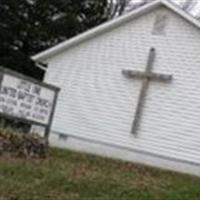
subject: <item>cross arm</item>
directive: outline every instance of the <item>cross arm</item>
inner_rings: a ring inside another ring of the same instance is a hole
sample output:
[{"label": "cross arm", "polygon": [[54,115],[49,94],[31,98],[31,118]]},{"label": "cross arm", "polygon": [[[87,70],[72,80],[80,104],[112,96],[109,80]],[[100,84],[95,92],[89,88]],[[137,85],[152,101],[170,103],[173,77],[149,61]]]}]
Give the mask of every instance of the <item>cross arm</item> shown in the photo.
[{"label": "cross arm", "polygon": [[165,74],[153,73],[149,72],[151,73],[142,72],[133,70],[122,70],[122,75],[123,73],[126,77],[131,78],[144,79],[146,78],[151,80],[164,81],[168,81],[172,80],[172,75]]}]

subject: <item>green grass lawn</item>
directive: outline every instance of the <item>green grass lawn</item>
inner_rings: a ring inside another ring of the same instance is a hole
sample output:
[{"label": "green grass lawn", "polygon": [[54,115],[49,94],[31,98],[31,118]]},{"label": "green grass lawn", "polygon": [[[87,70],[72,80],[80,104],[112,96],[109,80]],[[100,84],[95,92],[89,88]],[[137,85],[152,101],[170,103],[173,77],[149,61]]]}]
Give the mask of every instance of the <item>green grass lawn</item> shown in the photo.
[{"label": "green grass lawn", "polygon": [[123,162],[67,151],[55,149],[51,149],[50,152],[49,158],[45,160],[36,160],[16,159],[5,157],[0,157],[0,200],[200,200],[200,179],[188,176],[160,170],[139,165]]}]

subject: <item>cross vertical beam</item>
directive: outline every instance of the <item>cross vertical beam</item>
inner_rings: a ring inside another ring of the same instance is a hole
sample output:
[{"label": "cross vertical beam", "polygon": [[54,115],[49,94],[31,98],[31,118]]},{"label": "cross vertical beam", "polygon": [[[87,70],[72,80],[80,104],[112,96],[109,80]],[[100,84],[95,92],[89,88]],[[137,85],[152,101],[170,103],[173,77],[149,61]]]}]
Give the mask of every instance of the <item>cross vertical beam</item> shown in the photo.
[{"label": "cross vertical beam", "polygon": [[[139,126],[139,122],[141,118],[142,110],[143,112],[143,107],[149,83],[149,78],[147,77],[145,77],[142,82],[142,87],[141,91],[139,95],[138,101],[134,118],[131,130],[131,133],[135,134],[136,133]],[[153,66],[153,64],[155,57],[155,50],[153,47],[150,51],[148,60],[145,72],[147,73],[145,74],[150,74]]]},{"label": "cross vertical beam", "polygon": [[132,134],[136,134],[138,130],[140,124],[139,123],[141,120],[141,118],[143,110],[143,106],[145,101],[145,97],[147,93],[148,88],[150,80],[164,81],[164,82],[172,80],[172,75],[168,75],[155,73],[152,72],[153,66],[154,61],[156,56],[156,52],[154,48],[151,48],[150,50],[148,59],[147,64],[145,70],[145,72],[141,72],[132,70],[122,70],[122,73],[129,78],[135,78],[142,79],[142,85],[141,92],[140,92],[136,108],[134,119],[132,125],[131,132]]}]

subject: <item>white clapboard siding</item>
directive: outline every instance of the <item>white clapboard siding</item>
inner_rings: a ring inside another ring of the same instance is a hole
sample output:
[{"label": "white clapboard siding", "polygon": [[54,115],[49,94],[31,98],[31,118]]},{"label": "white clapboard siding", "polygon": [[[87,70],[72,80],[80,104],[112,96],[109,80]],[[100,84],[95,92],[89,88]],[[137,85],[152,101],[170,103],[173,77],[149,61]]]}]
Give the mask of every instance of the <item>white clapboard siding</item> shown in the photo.
[{"label": "white clapboard siding", "polygon": [[[200,48],[200,31],[194,26],[173,12],[164,7],[160,7],[151,12],[107,32],[99,35],[45,60],[49,65],[46,75],[45,81],[49,83],[54,84],[61,88],[52,129],[55,132],[60,133],[93,141],[101,142],[135,150],[142,151],[165,157],[171,159],[175,159],[200,165]],[[137,137],[133,136],[130,132],[137,101],[141,86],[141,80],[133,79],[128,79],[121,74],[122,69],[144,70],[146,65],[148,55],[150,47],[155,47],[156,51],[156,58],[153,71],[158,73],[173,74],[173,79],[171,83],[151,82],[150,83]],[[160,13],[164,13],[168,16],[168,20],[165,35],[152,35],[152,29],[156,18]],[[118,151],[114,157],[117,157]]]}]

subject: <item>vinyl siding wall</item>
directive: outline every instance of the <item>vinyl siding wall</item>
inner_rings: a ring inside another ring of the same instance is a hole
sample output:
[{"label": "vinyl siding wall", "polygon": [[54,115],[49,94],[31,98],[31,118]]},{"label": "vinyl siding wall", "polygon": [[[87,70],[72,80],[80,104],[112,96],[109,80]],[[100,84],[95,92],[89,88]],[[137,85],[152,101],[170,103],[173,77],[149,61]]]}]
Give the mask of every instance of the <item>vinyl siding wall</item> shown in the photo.
[{"label": "vinyl siding wall", "polygon": [[[172,159],[180,160],[200,166],[200,31],[196,28],[174,13],[163,7],[154,10],[154,11],[120,26],[103,34],[97,36],[53,57],[45,60],[50,64],[45,79],[46,82],[57,85],[61,88],[53,124],[52,129],[55,132],[73,136],[87,140],[96,141],[148,153]],[[143,112],[137,137],[130,133],[132,123],[142,81],[135,79],[128,79],[121,74],[121,69],[145,70],[149,50],[152,46],[156,48],[156,59],[153,67],[153,71],[159,73],[173,74],[173,81],[170,83],[166,83],[151,81],[145,101]],[[165,13],[168,17],[168,21],[165,35],[152,35],[152,30],[156,16],[160,13]],[[57,144],[54,136],[51,144]],[[66,145],[70,141],[66,140]]]}]

